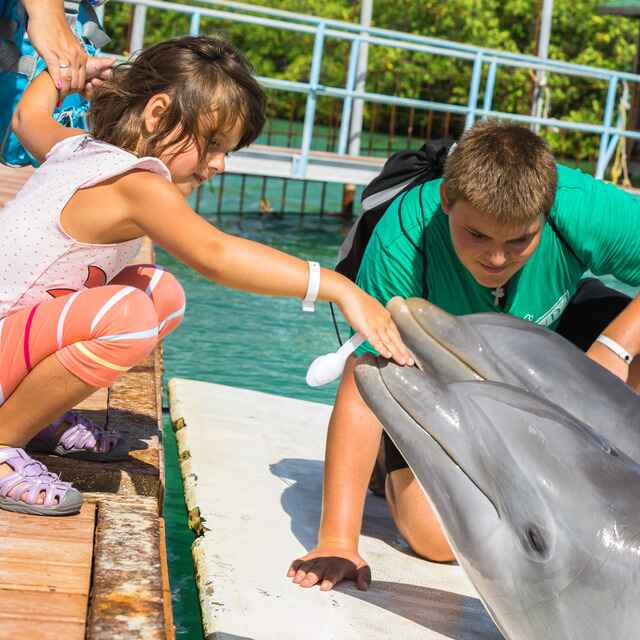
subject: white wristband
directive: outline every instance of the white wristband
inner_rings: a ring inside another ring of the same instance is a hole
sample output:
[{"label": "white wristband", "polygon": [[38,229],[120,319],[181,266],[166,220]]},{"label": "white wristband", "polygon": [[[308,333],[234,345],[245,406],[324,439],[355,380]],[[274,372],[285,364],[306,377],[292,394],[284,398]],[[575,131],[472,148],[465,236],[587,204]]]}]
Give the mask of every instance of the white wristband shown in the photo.
[{"label": "white wristband", "polygon": [[633,358],[630,353],[625,350],[620,344],[603,334],[600,334],[596,340],[598,342],[604,345],[619,357],[627,364],[629,364],[632,362]]},{"label": "white wristband", "polygon": [[320,284],[320,266],[318,262],[308,261],[309,267],[309,277],[307,291],[302,303],[302,310],[308,312],[315,312],[315,302],[317,298]]}]

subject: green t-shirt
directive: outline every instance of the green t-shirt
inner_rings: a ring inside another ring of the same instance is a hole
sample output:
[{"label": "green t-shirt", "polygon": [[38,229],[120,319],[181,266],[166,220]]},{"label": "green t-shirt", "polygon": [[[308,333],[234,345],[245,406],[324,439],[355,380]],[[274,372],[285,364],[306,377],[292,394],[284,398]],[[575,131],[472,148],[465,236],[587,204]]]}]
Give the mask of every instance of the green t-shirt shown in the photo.
[{"label": "green t-shirt", "polygon": [[[454,315],[494,311],[502,311],[554,329],[586,270],[596,275],[610,274],[632,286],[640,286],[640,198],[579,171],[558,165],[558,186],[551,216],[559,234],[546,222],[537,250],[507,284],[504,308],[497,307],[492,290],[479,284],[460,262],[452,246],[447,217],[440,205],[440,179],[416,187],[395,199],[376,226],[363,257],[356,281],[359,286],[385,305],[392,296],[424,297],[423,275],[426,271],[426,289],[429,301]],[[375,350],[366,342],[357,353]],[[427,264],[424,270],[423,257],[416,245],[425,253]]]}]

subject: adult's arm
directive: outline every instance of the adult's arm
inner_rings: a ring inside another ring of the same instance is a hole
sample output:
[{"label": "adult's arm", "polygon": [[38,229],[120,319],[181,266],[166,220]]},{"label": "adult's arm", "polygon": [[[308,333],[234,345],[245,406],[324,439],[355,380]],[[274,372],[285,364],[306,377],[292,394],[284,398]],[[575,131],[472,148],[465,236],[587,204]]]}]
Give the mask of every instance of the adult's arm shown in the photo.
[{"label": "adult's arm", "polygon": [[[81,91],[85,85],[85,68],[87,61],[87,55],[81,43],[72,31],[67,21],[62,0],[21,0],[29,17],[27,28],[30,39],[39,54],[44,58],[48,69],[55,83],[59,83],[65,91]],[[60,63],[68,64],[69,68],[61,73]]]}]

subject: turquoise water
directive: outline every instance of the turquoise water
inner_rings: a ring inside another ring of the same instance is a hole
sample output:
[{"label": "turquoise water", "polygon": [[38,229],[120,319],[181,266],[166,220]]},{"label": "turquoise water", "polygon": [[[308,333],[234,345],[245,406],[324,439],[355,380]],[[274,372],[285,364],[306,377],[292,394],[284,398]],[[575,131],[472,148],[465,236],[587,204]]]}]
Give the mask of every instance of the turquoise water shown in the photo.
[{"label": "turquoise water", "polygon": [[[337,342],[328,303],[318,303],[315,314],[303,313],[297,300],[263,297],[227,289],[206,280],[158,248],[157,261],[172,271],[184,286],[187,297],[187,310],[183,324],[164,344],[165,381],[179,376],[327,403],[332,403],[338,383],[317,389],[309,388],[305,382],[306,369],[314,357],[337,348]],[[181,480],[177,459],[175,438],[167,417],[164,425],[167,486],[164,505],[171,586],[177,639],[182,640],[202,640],[202,631],[197,593],[193,579],[191,547],[194,537],[188,528]],[[346,231],[338,219],[314,215],[305,218],[289,215],[283,218],[229,215],[218,218],[213,212],[217,207],[216,194],[208,192],[201,203],[201,214],[225,231],[265,243],[303,258],[317,260],[324,266],[333,267],[339,245]],[[239,181],[226,179],[224,200],[238,198]],[[260,196],[260,184],[250,183],[246,201],[255,203]],[[300,190],[301,185],[292,182],[290,192],[293,199]],[[331,196],[335,205],[339,205],[341,193],[335,189]],[[339,325],[343,336],[347,335],[347,325],[340,319]]]}]

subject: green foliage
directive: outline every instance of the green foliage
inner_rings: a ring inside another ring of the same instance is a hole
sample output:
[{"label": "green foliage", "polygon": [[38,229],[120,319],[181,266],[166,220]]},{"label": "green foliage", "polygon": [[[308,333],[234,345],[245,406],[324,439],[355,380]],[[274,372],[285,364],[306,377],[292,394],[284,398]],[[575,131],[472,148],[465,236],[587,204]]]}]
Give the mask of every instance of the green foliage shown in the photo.
[{"label": "green foliage", "polygon": [[[535,54],[541,0],[384,0],[375,0],[373,21],[375,26],[500,50]],[[555,0],[549,57],[578,64],[631,71],[640,21],[616,16],[599,16],[595,10],[600,0]],[[366,91],[462,105],[467,103],[472,64],[467,61],[425,53],[371,45]],[[201,34],[223,30],[251,61],[258,75],[306,82],[309,77],[313,46],[313,35],[208,18],[201,21]],[[598,123],[602,121],[607,82],[548,73],[549,117]],[[448,117],[369,103],[365,109],[365,127],[387,132],[390,127],[403,133],[411,126],[415,135],[439,135],[448,131],[459,134],[465,118],[458,116]],[[495,110],[525,114],[530,112],[534,84],[531,70],[501,67],[498,71],[492,106]],[[347,0],[254,0],[254,4],[351,22],[359,22],[360,3]],[[321,83],[330,86],[345,87],[350,42],[329,37],[325,41]],[[563,131],[544,131],[547,139],[557,153],[583,160],[592,159],[597,152],[599,137]],[[145,45],[189,32],[189,18],[181,14],[149,9]],[[113,38],[112,51],[126,51],[132,6],[112,3],[107,7],[106,28]],[[274,117],[299,120],[303,118],[306,101],[305,94],[269,91],[269,114]],[[328,125],[340,110],[342,101],[326,98],[318,102],[317,121]]]}]

